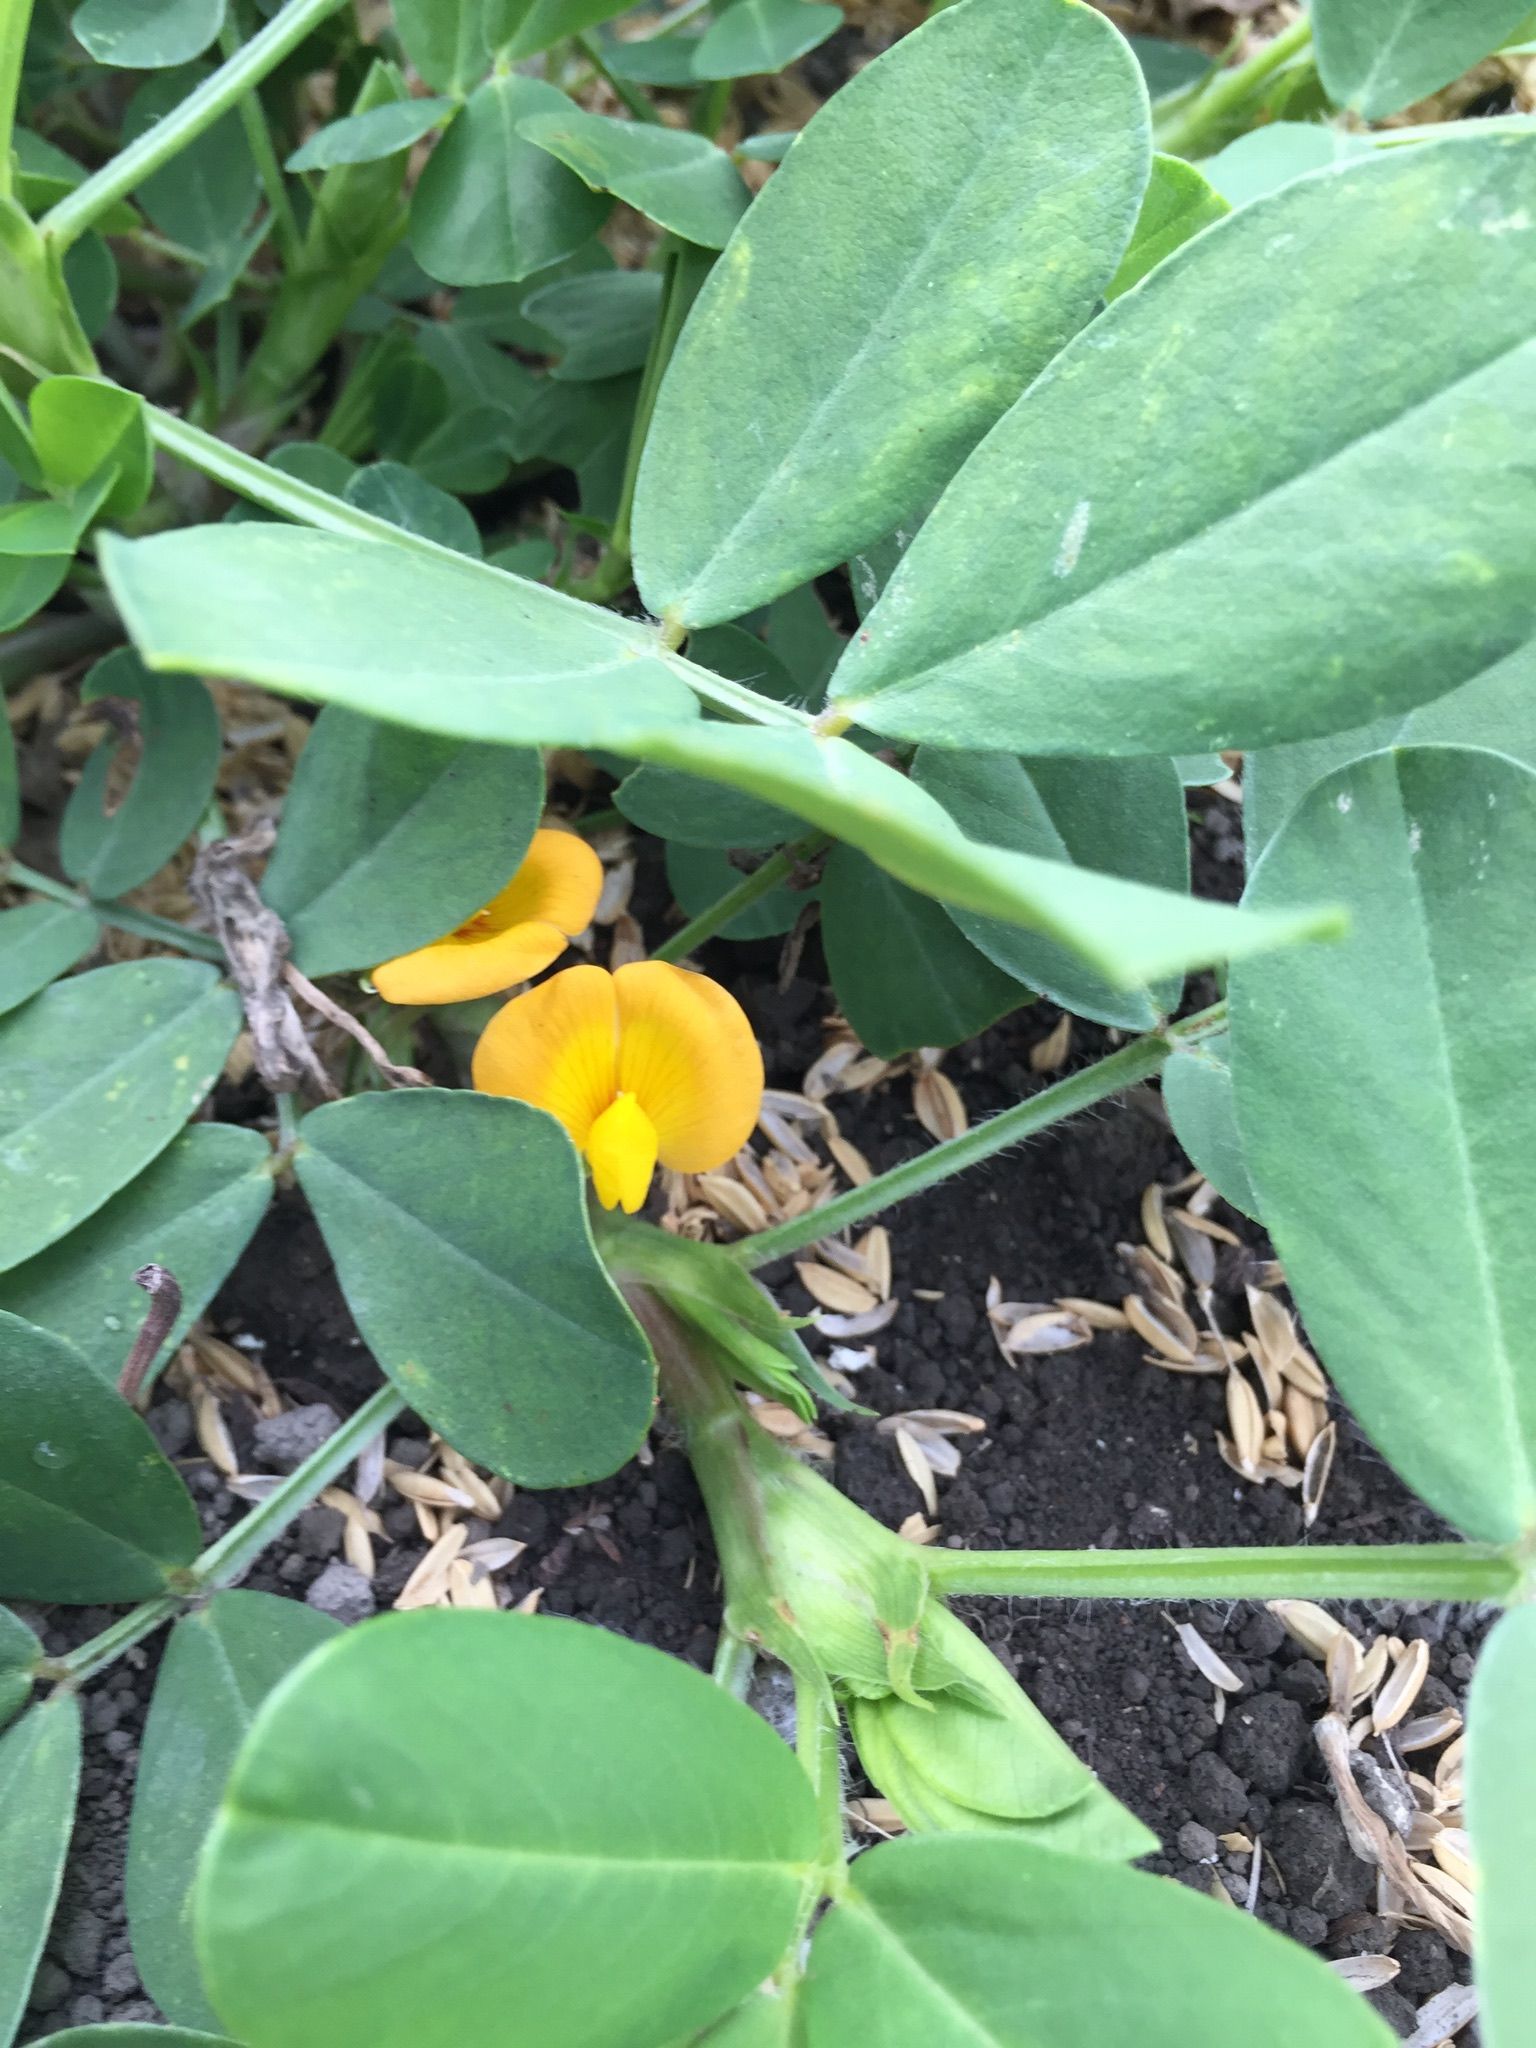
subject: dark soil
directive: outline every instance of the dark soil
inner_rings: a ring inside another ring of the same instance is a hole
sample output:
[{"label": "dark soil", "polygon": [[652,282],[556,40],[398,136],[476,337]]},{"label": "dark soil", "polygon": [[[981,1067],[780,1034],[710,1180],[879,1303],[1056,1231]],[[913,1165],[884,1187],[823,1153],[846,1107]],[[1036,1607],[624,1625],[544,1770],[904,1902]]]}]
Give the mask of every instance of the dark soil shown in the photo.
[{"label": "dark soil", "polygon": [[[1242,1483],[1219,1461],[1214,1436],[1223,1419],[1219,1384],[1148,1368],[1137,1339],[1104,1334],[1088,1349],[1010,1366],[999,1357],[984,1320],[984,1290],[995,1273],[1009,1298],[1118,1297],[1128,1285],[1114,1246],[1137,1236],[1140,1190],[1183,1166],[1150,1092],[1048,1132],[947,1189],[889,1215],[899,1309],[858,1389],[871,1408],[954,1407],[985,1418],[987,1434],[967,1441],[960,1475],[940,1486],[942,1541],[971,1548],[1291,1543],[1302,1538],[1295,1496]],[[967,1602],[970,1618],[1067,1739],[1163,1842],[1149,1868],[1246,1899],[1250,1856],[1222,1852],[1215,1835],[1237,1829],[1264,1838],[1260,1915],[1328,1955],[1385,1948],[1372,1874],[1348,1852],[1309,1732],[1323,1693],[1321,1672],[1258,1607]],[[650,1455],[594,1489],[516,1496],[499,1528],[529,1545],[505,1581],[513,1600],[540,1586],[543,1611],[586,1619],[708,1667],[721,1608],[709,1531],[691,1474],[662,1419]],[[154,1644],[121,1662],[89,1695],[87,1770],[68,1882],[25,2039],[91,2019],[152,2017],[127,1953],[120,1874],[137,1742],[153,1678]],[[212,1309],[215,1329],[262,1344],[266,1368],[289,1399],[350,1411],[377,1380],[300,1197],[283,1194]],[[1315,1540],[1373,1542],[1429,1540],[1445,1533],[1348,1422]],[[1055,1020],[1047,1009],[1026,1011],[950,1057],[947,1068],[977,1120],[1039,1087],[1026,1051]],[[770,1074],[791,1087],[819,1048],[825,991],[807,979],[780,993],[768,971],[737,982],[765,1045]],[[911,1481],[868,1419],[830,1417],[838,1484],[892,1527],[921,1505]],[[1432,1643],[1426,1709],[1463,1696],[1479,1631],[1472,1616],[1388,1602],[1357,1621]],[[905,1080],[836,1103],[843,1129],[879,1171],[926,1148]],[[301,1598],[339,1551],[339,1517],[317,1510],[260,1563],[248,1584]],[[1412,2007],[1464,1968],[1435,1935],[1412,1933],[1397,1944],[1403,1975],[1378,2001],[1405,2032]],[[231,1499],[197,1455],[184,1405],[164,1397],[153,1414],[169,1450],[181,1456],[212,1535],[226,1523]],[[1191,1669],[1167,1616],[1193,1621],[1248,1684],[1218,1728],[1209,1684]],[[390,1508],[374,1597],[388,1607],[423,1551],[411,1510]],[[48,1635],[61,1648],[103,1624],[100,1612],[52,1613]],[[790,1309],[810,1308],[788,1269],[766,1274]],[[1100,1034],[1078,1026],[1078,1061],[1098,1056]],[[1233,1254],[1225,1281],[1240,1292],[1244,1255]],[[741,952],[723,952],[715,970],[740,974]]]}]

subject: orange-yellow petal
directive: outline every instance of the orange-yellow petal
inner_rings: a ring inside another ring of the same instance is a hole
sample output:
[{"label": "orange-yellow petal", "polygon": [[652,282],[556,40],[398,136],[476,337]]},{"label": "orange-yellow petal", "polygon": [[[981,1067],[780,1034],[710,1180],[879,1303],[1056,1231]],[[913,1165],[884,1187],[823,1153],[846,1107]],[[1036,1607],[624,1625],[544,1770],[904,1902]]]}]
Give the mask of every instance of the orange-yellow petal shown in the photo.
[{"label": "orange-yellow petal", "polygon": [[493,928],[504,929],[532,921],[550,925],[571,937],[585,930],[592,920],[603,887],[603,866],[592,846],[572,833],[543,827],[535,832],[517,873],[479,915]]},{"label": "orange-yellow petal", "polygon": [[513,998],[493,1017],[477,1045],[472,1064],[473,1084],[481,1092],[521,1099],[555,1115],[583,1150],[594,1122],[612,1104],[617,1091],[617,1015],[614,978],[601,967],[582,965],[564,971]]},{"label": "orange-yellow petal", "polygon": [[505,929],[475,929],[472,922],[452,935],[380,965],[371,978],[383,999],[396,1004],[433,1005],[470,1000],[499,992],[544,970],[566,950],[567,935],[549,922],[527,921]]},{"label": "orange-yellow petal", "polygon": [[691,1172],[708,1171],[730,1159],[749,1137],[759,1112],[764,1082],[762,1059],[749,1022],[734,998],[709,978],[660,962],[639,962],[623,966],[612,976],[620,1023],[617,1087],[632,1094],[657,1131],[659,1160],[669,1168]]},{"label": "orange-yellow petal", "polygon": [[621,1207],[626,1214],[636,1213],[644,1204],[657,1161],[657,1130],[631,1094],[621,1092],[591,1126],[585,1148],[598,1198],[607,1208]]}]

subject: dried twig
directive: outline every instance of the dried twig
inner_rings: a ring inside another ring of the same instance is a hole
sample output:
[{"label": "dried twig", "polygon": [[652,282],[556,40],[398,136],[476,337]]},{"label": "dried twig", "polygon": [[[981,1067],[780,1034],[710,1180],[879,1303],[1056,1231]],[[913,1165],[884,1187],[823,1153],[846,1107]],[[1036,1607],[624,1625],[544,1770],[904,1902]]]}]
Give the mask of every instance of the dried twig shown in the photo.
[{"label": "dried twig", "polygon": [[322,992],[289,960],[285,960],[282,969],[283,979],[312,1009],[353,1038],[368,1055],[388,1084],[394,1087],[429,1087],[433,1085],[429,1077],[417,1068],[397,1065],[389,1059],[382,1046],[355,1016]]},{"label": "dried twig", "polygon": [[133,1281],[149,1295],[149,1304],[142,1324],[118,1377],[118,1392],[131,1404],[136,1403],[148,1371],[181,1311],[182,1291],[173,1274],[163,1266],[148,1264],[134,1273]]},{"label": "dried twig", "polygon": [[290,941],[280,918],[261,901],[256,886],[241,864],[246,856],[267,850],[274,832],[268,820],[243,838],[218,841],[199,853],[188,880],[188,890],[206,917],[225,954],[246,1013],[256,1066],[265,1084],[276,1094],[289,1093],[306,1083],[321,1099],[336,1100],[339,1093],[320,1063],[281,979]]}]

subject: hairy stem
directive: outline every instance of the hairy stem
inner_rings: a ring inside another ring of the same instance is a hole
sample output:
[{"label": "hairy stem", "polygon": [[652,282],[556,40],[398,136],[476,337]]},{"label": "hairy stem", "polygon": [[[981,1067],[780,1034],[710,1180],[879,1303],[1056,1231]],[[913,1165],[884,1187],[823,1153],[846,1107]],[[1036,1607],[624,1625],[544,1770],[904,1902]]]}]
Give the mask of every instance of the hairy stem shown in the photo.
[{"label": "hairy stem", "polygon": [[[144,415],[153,442],[161,450],[245,498],[298,523],[341,536],[379,541],[453,565],[457,572],[520,584],[524,580],[342,501],[331,494],[285,474],[223,440],[156,406],[145,404]],[[808,723],[804,715],[727,678],[690,665],[681,673],[701,699],[731,718],[755,724],[801,726]],[[679,644],[684,636],[681,626],[672,640],[658,633],[658,648],[664,653]]]},{"label": "hairy stem", "polygon": [[197,1600],[237,1583],[264,1549],[270,1545],[407,1405],[393,1385],[384,1385],[311,1456],[200,1557],[179,1579],[174,1589],[137,1606],[67,1656],[40,1665],[37,1676],[74,1687],[102,1671],[133,1645]]},{"label": "hairy stem", "polygon": [[652,954],[653,959],[668,962],[681,961],[718,933],[725,929],[739,914],[791,877],[799,865],[828,843],[826,835],[818,833],[780,850],[678,931]]},{"label": "hairy stem", "polygon": [[95,221],[239,103],[307,37],[315,27],[339,6],[342,0],[287,0],[287,4],[248,42],[165,117],[60,200],[44,216],[39,225],[60,252],[77,240]]},{"label": "hairy stem", "polygon": [[745,1239],[730,1248],[733,1256],[750,1269],[760,1267],[896,1204],[992,1156],[1002,1150],[1155,1074],[1179,1044],[1204,1035],[1225,1021],[1225,1006],[1220,1004],[1161,1032],[1146,1036],[1076,1074],[1046,1088],[1011,1109],[799,1217]]},{"label": "hairy stem", "polygon": [[1224,130],[1244,105],[1270,77],[1309,46],[1313,35],[1310,17],[1302,15],[1246,61],[1216,73],[1192,101],[1177,114],[1171,124],[1156,136],[1157,147],[1166,153],[1187,157],[1203,155],[1226,139]]},{"label": "hairy stem", "polygon": [[1449,1542],[1417,1545],[1110,1551],[1027,1551],[971,1552],[937,1548],[925,1556],[934,1588],[942,1594],[1055,1598],[1168,1599],[1345,1599],[1404,1598],[1477,1602],[1508,1600],[1522,1582],[1519,1561],[1497,1546]]}]

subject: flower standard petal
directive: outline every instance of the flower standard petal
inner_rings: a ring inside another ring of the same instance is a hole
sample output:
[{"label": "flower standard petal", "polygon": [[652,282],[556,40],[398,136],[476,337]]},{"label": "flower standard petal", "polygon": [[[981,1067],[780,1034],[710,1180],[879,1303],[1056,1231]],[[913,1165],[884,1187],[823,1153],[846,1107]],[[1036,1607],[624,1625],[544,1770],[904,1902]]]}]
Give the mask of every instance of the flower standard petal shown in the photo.
[{"label": "flower standard petal", "polygon": [[617,1012],[613,978],[602,968],[583,965],[566,970],[509,1001],[490,1021],[476,1048],[472,1064],[472,1081],[479,1091],[518,1098],[555,1115],[583,1150],[594,1122],[612,1104],[617,1093]]},{"label": "flower standard petal", "polygon": [[542,971],[559,957],[568,943],[566,934],[548,922],[526,921],[504,929],[473,929],[471,924],[437,942],[382,964],[372,976],[376,990],[387,1001],[398,1004],[432,1005],[463,1001],[495,994]]},{"label": "flower standard petal", "polygon": [[657,1131],[660,1162],[673,1169],[690,1172],[707,1171],[731,1158],[748,1139],[759,1114],[764,1078],[761,1054],[746,1015],[732,997],[714,981],[663,962],[640,962],[621,967],[613,977],[619,1020],[618,1087],[632,1094]]},{"label": "flower standard petal", "polygon": [[536,830],[518,871],[481,914],[498,930],[531,921],[548,924],[569,937],[586,930],[596,910],[603,885],[603,866],[592,846],[574,834],[549,827]]}]

